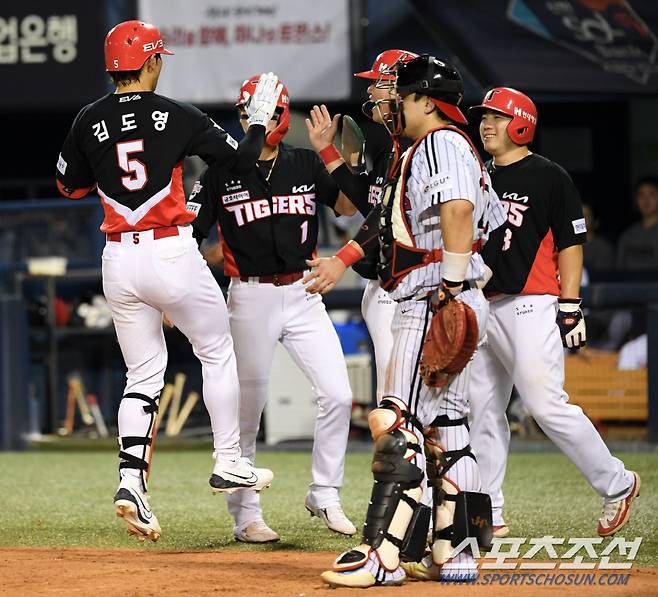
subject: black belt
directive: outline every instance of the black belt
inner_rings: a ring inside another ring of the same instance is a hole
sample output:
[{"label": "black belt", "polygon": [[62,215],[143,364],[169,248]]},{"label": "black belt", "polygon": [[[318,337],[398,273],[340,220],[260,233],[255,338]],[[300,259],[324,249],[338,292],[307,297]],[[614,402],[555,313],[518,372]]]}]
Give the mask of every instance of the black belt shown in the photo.
[{"label": "black belt", "polygon": [[[398,299],[394,302],[403,302],[409,300],[419,300],[417,301],[425,300],[429,300],[431,293],[426,296],[418,299],[414,298],[418,295],[412,295]],[[462,292],[476,288],[475,284],[471,285],[470,281],[463,281],[461,293]]]},{"label": "black belt", "polygon": [[272,284],[276,286],[283,286],[292,284],[304,277],[304,272],[293,272],[293,273],[269,275],[270,276],[240,276],[240,280],[243,282],[252,282]]}]

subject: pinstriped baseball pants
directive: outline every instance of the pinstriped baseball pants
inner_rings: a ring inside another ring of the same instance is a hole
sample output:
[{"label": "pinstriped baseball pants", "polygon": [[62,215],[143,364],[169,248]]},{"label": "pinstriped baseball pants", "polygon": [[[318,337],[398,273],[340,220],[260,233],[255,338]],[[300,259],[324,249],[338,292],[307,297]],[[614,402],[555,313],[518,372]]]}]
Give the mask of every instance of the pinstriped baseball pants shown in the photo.
[{"label": "pinstriped baseball pants", "polygon": [[[385,396],[394,396],[406,402],[410,413],[416,416],[425,428],[439,415],[446,415],[451,419],[458,419],[467,416],[469,412],[468,391],[471,363],[445,388],[439,389],[426,386],[420,376],[419,367],[423,344],[432,316],[428,301],[407,300],[398,303],[393,322],[393,348],[387,372]],[[461,458],[450,470],[447,475],[462,491],[480,491],[480,478],[477,463],[471,458]],[[489,305],[480,290],[468,290],[458,297],[472,307],[476,314],[480,332],[479,343],[484,340]],[[466,425],[438,428],[442,447],[446,450],[460,450],[469,443],[469,432]],[[425,471],[425,459],[422,450],[414,463]],[[424,502],[429,492],[424,491]],[[422,447],[423,441],[422,435],[419,439]]]}]

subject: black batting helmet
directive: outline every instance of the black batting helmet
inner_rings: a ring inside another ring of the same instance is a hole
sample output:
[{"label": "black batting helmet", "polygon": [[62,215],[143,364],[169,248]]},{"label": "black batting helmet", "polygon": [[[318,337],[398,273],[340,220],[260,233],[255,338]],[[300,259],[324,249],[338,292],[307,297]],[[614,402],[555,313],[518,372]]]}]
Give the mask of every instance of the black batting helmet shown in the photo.
[{"label": "black batting helmet", "polygon": [[463,97],[463,83],[459,72],[454,66],[447,62],[428,55],[422,55],[398,66],[397,71],[397,90],[399,94],[410,93],[418,93],[429,97],[436,106],[448,117],[456,123],[466,124],[467,120],[458,107]]}]

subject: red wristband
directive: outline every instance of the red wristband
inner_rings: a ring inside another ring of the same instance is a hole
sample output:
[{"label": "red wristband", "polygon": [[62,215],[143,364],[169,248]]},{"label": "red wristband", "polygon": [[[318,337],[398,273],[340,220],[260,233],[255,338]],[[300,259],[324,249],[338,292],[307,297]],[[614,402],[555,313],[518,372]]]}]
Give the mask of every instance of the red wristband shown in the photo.
[{"label": "red wristband", "polygon": [[356,247],[354,243],[351,242],[344,246],[337,252],[335,256],[339,258],[345,265],[347,267],[349,267],[363,258],[363,256]]},{"label": "red wristband", "polygon": [[325,165],[329,165],[330,163],[340,159],[342,159],[342,157],[335,145],[331,144],[319,152],[319,154]]}]

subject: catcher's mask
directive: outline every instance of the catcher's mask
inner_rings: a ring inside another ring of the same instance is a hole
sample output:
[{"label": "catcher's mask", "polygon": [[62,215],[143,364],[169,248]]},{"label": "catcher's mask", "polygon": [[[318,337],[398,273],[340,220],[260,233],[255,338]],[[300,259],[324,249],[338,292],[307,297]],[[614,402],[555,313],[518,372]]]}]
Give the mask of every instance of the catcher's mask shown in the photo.
[{"label": "catcher's mask", "polygon": [[386,89],[389,93],[389,97],[376,100],[369,99],[362,106],[362,111],[368,118],[373,119],[373,112],[377,111],[381,121],[392,136],[401,134],[403,127],[400,128],[399,117],[399,103],[395,89],[396,72],[398,67],[418,57],[418,55],[410,51],[393,49],[384,51],[378,55],[369,71],[355,73],[356,77],[368,79],[374,82],[375,87],[379,89]]},{"label": "catcher's mask", "polygon": [[[276,147],[283,139],[290,127],[289,96],[287,88],[284,84],[277,100],[275,112],[272,118],[279,124],[270,132],[266,136],[265,140],[266,144],[272,147]],[[260,77],[260,75],[256,75],[244,81],[240,89],[239,95],[235,104],[238,109],[242,110],[249,99],[254,93]],[[246,114],[241,113],[240,118],[246,118]]]}]

